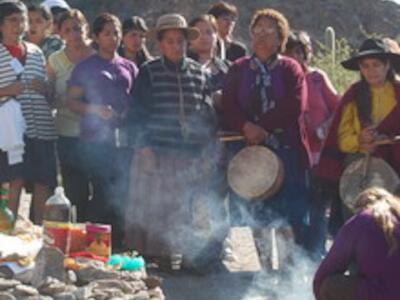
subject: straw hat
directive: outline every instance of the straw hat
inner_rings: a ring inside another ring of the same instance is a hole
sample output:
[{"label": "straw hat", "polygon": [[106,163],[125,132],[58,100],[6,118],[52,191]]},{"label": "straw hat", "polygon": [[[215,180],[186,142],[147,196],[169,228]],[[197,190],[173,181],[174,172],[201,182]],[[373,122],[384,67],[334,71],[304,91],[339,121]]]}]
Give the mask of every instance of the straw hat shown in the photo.
[{"label": "straw hat", "polygon": [[147,37],[155,39],[159,32],[167,30],[176,29],[186,32],[188,40],[193,40],[198,38],[200,33],[197,28],[192,27],[188,27],[187,23],[185,19],[182,15],[176,14],[165,14],[158,18],[156,25],[156,27],[152,29],[147,32]]},{"label": "straw hat", "polygon": [[70,10],[70,7],[66,1],[62,0],[46,0],[41,3],[41,6],[43,6],[50,10],[50,9],[54,7],[58,7]]},{"label": "straw hat", "polygon": [[388,59],[393,67],[398,71],[400,68],[400,54],[390,52],[382,40],[378,39],[373,39],[371,38],[364,41],[356,54],[351,58],[342,62],[341,63],[343,67],[350,70],[355,70],[353,71],[359,70],[359,62],[362,58],[369,57],[375,57],[379,58]]}]

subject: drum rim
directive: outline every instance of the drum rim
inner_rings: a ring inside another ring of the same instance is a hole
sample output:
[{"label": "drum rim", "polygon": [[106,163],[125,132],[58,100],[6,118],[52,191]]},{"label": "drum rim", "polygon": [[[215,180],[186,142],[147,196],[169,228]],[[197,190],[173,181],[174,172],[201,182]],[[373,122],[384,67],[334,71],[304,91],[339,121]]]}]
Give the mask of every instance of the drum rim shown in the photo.
[{"label": "drum rim", "polygon": [[[228,165],[227,172],[227,179],[229,187],[238,195],[242,198],[248,201],[261,200],[265,200],[271,197],[277,193],[280,189],[283,183],[285,175],[284,165],[281,159],[273,150],[266,146],[258,145],[253,145],[251,146],[247,146],[242,149],[237,153],[234,156],[231,160]],[[240,191],[237,190],[237,187],[234,183],[233,185],[230,174],[231,167],[232,169],[232,164],[235,160],[235,158],[240,156],[244,151],[248,151],[249,148],[261,150],[266,151],[272,155],[276,159],[278,172],[274,182],[272,183],[270,188],[262,193],[261,195],[257,196],[245,195]]]},{"label": "drum rim", "polygon": [[[357,164],[363,163],[362,161],[366,158],[360,158],[350,163],[343,171],[340,177],[338,189],[339,189],[339,195],[340,199],[345,206],[352,211],[354,211],[354,201],[357,195],[355,195],[350,205],[350,201],[348,201],[344,194],[345,193],[344,189],[345,183],[344,183],[346,171],[349,170]],[[371,157],[371,164],[375,163],[375,164],[379,162],[380,163],[384,165],[387,170],[391,170],[390,172],[392,177],[397,179],[397,184],[399,184],[400,183],[400,179],[397,173],[389,163],[383,159],[378,157]],[[387,190],[390,192],[395,192],[392,190]],[[386,189],[388,188],[386,187],[382,187]],[[367,186],[366,189],[368,188]]]}]

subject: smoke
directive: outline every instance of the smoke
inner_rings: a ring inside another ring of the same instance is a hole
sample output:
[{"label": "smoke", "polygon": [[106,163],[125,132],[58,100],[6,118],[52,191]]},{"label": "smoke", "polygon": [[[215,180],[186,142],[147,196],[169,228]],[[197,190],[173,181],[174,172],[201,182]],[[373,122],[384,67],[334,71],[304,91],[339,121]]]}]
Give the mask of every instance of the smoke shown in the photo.
[{"label": "smoke", "polygon": [[[272,299],[285,300],[306,300],[313,299],[312,282],[314,274],[317,268],[317,263],[311,260],[307,254],[301,247],[294,243],[287,226],[285,222],[281,220],[276,220],[267,227],[262,230],[261,240],[257,240],[260,255],[264,268],[260,273],[256,275],[248,292],[241,300],[268,300]],[[275,247],[277,257],[274,257],[274,250],[270,247]],[[271,241],[275,238],[275,242]],[[274,258],[275,262],[271,262]]]}]

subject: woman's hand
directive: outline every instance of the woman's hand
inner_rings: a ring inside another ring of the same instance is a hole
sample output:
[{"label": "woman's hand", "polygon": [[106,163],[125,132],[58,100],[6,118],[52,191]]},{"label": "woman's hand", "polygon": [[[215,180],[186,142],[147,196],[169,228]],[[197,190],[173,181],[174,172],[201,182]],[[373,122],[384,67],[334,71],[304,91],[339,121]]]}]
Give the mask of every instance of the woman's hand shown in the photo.
[{"label": "woman's hand", "polygon": [[363,129],[362,130],[358,137],[359,144],[367,144],[372,143],[375,139],[377,133],[375,128],[373,127],[367,127]]},{"label": "woman's hand", "polygon": [[111,106],[101,105],[97,105],[93,107],[92,112],[100,117],[105,120],[109,120],[116,117],[117,115],[117,114],[113,109]]},{"label": "woman's hand", "polygon": [[244,126],[243,127],[243,133],[249,145],[258,145],[264,142],[268,136],[268,133],[261,127],[251,122],[246,122]]},{"label": "woman's hand", "polygon": [[149,173],[154,172],[157,166],[157,160],[156,156],[153,151],[150,147],[145,147],[141,149],[140,149],[137,154],[137,161],[136,159],[139,168],[145,173]]},{"label": "woman's hand", "polygon": [[377,134],[376,129],[373,127],[367,127],[363,129],[362,130],[358,137],[359,145],[361,151],[370,153],[374,151],[376,147],[375,141]]},{"label": "woman's hand", "polygon": [[48,94],[48,88],[47,83],[42,80],[38,79],[34,79],[30,81],[29,87],[33,90],[38,93],[45,96]]},{"label": "woman's hand", "polygon": [[24,84],[20,81],[17,81],[13,83],[4,88],[3,93],[2,91],[1,95],[12,96],[17,96],[21,94],[25,88]]}]

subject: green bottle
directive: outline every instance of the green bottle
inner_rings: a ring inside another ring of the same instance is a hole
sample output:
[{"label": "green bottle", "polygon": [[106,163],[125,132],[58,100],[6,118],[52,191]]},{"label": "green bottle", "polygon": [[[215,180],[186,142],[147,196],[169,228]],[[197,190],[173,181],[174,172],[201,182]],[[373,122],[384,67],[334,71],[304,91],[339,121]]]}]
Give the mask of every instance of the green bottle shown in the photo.
[{"label": "green bottle", "polygon": [[13,213],[12,212],[8,207],[9,193],[9,189],[5,187],[4,186],[0,188],[0,231],[1,233],[10,234],[12,231],[14,227],[15,218]]}]

